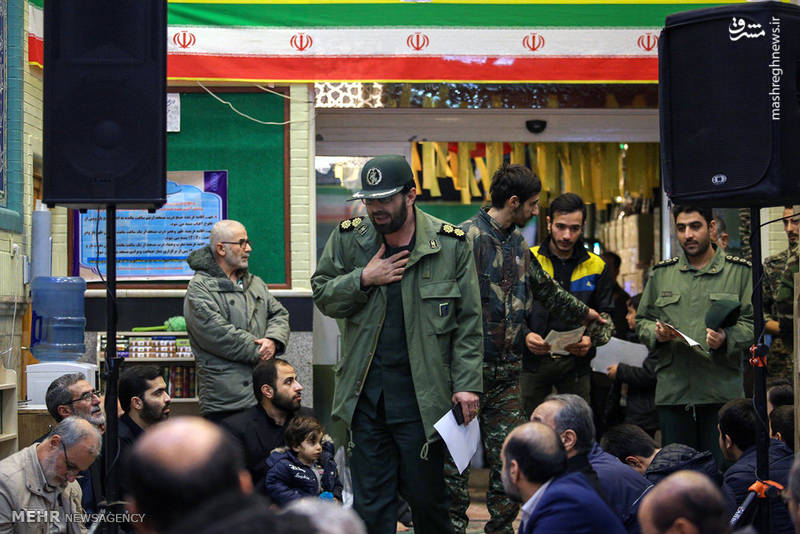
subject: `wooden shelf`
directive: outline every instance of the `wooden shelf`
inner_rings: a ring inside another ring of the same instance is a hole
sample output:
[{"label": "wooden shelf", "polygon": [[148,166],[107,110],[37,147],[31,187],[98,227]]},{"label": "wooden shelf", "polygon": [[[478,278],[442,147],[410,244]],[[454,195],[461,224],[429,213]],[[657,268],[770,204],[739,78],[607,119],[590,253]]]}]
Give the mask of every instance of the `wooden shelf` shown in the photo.
[{"label": "wooden shelf", "polygon": [[[123,363],[131,362],[144,363],[192,363],[196,361],[194,357],[167,357],[163,358],[143,357],[130,357],[122,358]],[[100,358],[99,361],[104,362],[106,358]]]},{"label": "wooden shelf", "polygon": [[7,434],[0,434],[0,443],[13,440],[17,438],[17,434],[15,433],[9,433]]},{"label": "wooden shelf", "polygon": [[0,390],[7,390],[16,389],[16,383],[2,383],[4,384],[0,384]]},{"label": "wooden shelf", "polygon": [[[148,337],[151,336],[171,336],[184,337],[188,336],[188,332],[184,331],[143,331],[139,332],[127,331],[121,331],[116,333],[119,336]],[[99,332],[98,335],[105,335],[105,332]]]},{"label": "wooden shelf", "polygon": [[[140,357],[134,356],[143,352],[128,351],[128,356],[121,359],[121,363],[130,366],[141,364],[148,364],[171,369],[179,369],[188,376],[190,368],[196,370],[196,357],[191,353],[182,352],[180,356],[154,357],[155,356]],[[121,331],[116,334],[129,342],[133,338],[151,338],[155,337],[172,338],[176,340],[176,344],[187,345],[188,341],[188,332],[156,331],[143,331],[139,332],[127,331]],[[171,402],[174,406],[177,414],[184,415],[199,415],[199,399],[195,396],[186,398],[171,398]],[[100,348],[105,332],[97,332],[97,364],[104,364],[106,360]],[[181,390],[187,393],[196,393],[196,387],[191,389],[185,388]],[[164,353],[169,351],[160,351],[154,348],[151,353]],[[187,385],[188,381],[182,384]]]}]

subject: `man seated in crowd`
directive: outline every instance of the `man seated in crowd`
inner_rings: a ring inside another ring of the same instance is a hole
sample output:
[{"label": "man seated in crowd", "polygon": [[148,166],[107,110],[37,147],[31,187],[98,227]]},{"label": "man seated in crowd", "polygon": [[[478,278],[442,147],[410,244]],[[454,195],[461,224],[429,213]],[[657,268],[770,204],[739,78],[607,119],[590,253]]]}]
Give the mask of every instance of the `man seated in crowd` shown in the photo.
[{"label": "man seated in crowd", "polygon": [[669,444],[660,449],[654,440],[642,429],[634,425],[624,424],[613,427],[605,432],[601,441],[601,448],[630,466],[654,484],[656,484],[672,473],[681,470],[691,470],[701,472],[713,480],[717,485],[721,485],[722,479],[716,461],[710,451],[701,452],[682,444]]},{"label": "man seated in crowd", "polygon": [[[566,451],[568,462],[584,454],[592,470],[596,473],[603,496],[629,532],[635,532],[638,528],[636,513],[642,495],[651,487],[651,483],[641,475],[601,449],[595,441],[595,430],[591,408],[581,397],[573,394],[549,395],[544,402],[535,408],[531,417],[531,421],[542,423],[554,429],[561,439]],[[580,467],[573,463],[568,472],[581,471],[586,473],[586,466]]]},{"label": "man seated in crowd", "polygon": [[166,390],[166,383],[158,367],[149,365],[143,366],[135,365],[123,370],[119,382],[119,400],[124,413],[119,419],[119,434],[120,446],[119,455],[121,459],[124,454],[143,432],[155,424],[169,417],[171,399]]},{"label": "man seated in crowd", "polygon": [[[69,373],[56,378],[48,387],[45,398],[48,411],[57,423],[70,416],[77,416],[86,420],[97,428],[99,432],[104,433],[106,421],[100,397],[82,373]],[[102,454],[90,467],[87,471],[80,473],[77,479],[82,491],[82,506],[87,513],[92,514],[98,512],[98,504],[104,500],[104,475]],[[46,436],[42,436],[37,442],[43,441]]]},{"label": "man seated in crowd", "polygon": [[767,380],[767,411],[769,415],[775,407],[786,405],[794,405],[794,397],[793,388],[789,380],[782,378],[771,378]]},{"label": "man seated in crowd", "polygon": [[[76,478],[79,473],[86,470],[95,461],[101,450],[101,435],[94,426],[82,418],[71,416],[61,420],[42,443],[35,443],[0,461],[0,532],[65,532],[69,534],[85,532],[80,518],[67,514],[82,514],[81,498],[82,494]],[[32,521],[25,514],[22,525],[14,514],[25,511],[48,512],[34,515]]]},{"label": "man seated in crowd", "polygon": [[[751,399],[735,399],[725,404],[719,411],[719,445],[726,460],[735,462],[724,474],[722,489],[728,504],[731,516],[747,497],[748,489],[756,480],[756,440],[758,421]],[[769,450],[769,478],[785,487],[793,460],[793,453],[783,442],[771,438]],[[779,497],[771,497],[771,533],[789,533],[793,531],[787,508]],[[750,522],[752,514],[742,518],[740,525]]]},{"label": "man seated in crowd", "polygon": [[794,451],[794,406],[788,405],[779,406],[772,410],[769,415],[770,427],[770,434],[772,438],[784,442],[790,450]]},{"label": "man seated in crowd", "polygon": [[567,454],[559,437],[550,427],[534,421],[515,428],[506,438],[502,450],[502,478],[505,491],[512,499],[523,502],[522,511],[522,522],[519,529],[520,534],[563,532],[575,532],[612,534],[625,532],[624,526],[580,473],[567,473]]},{"label": "man seated in crowd", "polygon": [[788,482],[783,493],[788,509],[791,518],[794,524],[795,533],[800,534],[800,458],[794,460],[788,479]]},{"label": "man seated in crowd", "polygon": [[272,450],[285,445],[284,434],[289,423],[295,415],[314,415],[310,408],[301,408],[303,386],[297,380],[295,369],[285,360],[277,358],[260,362],[254,369],[252,376],[253,389],[257,405],[223,420],[221,424],[223,428],[230,432],[243,452],[246,466],[253,480],[254,485],[258,492],[265,494],[266,460]]},{"label": "man seated in crowd", "polygon": [[730,517],[724,498],[719,489],[707,476],[695,471],[678,471],[668,476],[645,496],[639,510],[639,520],[643,534],[685,533],[706,534],[728,534],[730,530],[728,524]]},{"label": "man seated in crowd", "polygon": [[120,467],[126,459],[130,449],[134,443],[144,432],[155,424],[169,418],[171,398],[166,391],[166,384],[157,367],[150,365],[134,365],[124,369],[120,377],[118,391],[120,405],[124,413],[119,417],[118,424],[119,447],[117,461],[109,476],[119,476],[118,482],[119,494],[115,496],[116,501],[121,499],[124,494],[127,482]]},{"label": "man seated in crowd", "polygon": [[56,378],[48,387],[45,398],[48,411],[57,423],[70,416],[79,416],[94,425],[102,432],[105,426],[105,416],[99,394],[86,379],[82,373],[69,373]]},{"label": "man seated in crowd", "polygon": [[[215,424],[197,417],[179,417],[147,431],[133,446],[126,467],[126,477],[129,481],[128,508],[132,513],[144,514],[142,522],[133,524],[139,532],[180,533],[190,532],[194,534],[227,532],[238,527],[241,532],[290,532],[283,529],[264,499],[253,493],[252,479],[244,466],[240,450],[229,436]],[[294,533],[313,532],[299,518],[291,518]]]}]

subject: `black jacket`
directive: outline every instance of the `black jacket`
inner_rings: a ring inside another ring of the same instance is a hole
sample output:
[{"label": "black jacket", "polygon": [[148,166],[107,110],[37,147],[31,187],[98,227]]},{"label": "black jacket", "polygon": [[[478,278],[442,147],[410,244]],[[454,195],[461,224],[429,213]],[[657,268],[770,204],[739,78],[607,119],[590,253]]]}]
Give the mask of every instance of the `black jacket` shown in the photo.
[{"label": "black jacket", "polygon": [[[260,493],[265,494],[266,460],[273,449],[284,446],[284,432],[291,418],[287,418],[284,425],[278,425],[259,404],[242,412],[224,419],[220,424],[225,429],[234,437],[241,447],[244,457],[246,466],[252,477],[254,486]],[[296,414],[313,416],[313,412],[310,408],[301,407]]]},{"label": "black jacket", "polygon": [[[267,468],[267,474],[265,484],[266,492],[275,504],[283,507],[293,501],[305,497],[317,497],[323,492],[329,492],[341,501],[343,487],[338,475],[337,465],[334,459],[334,447],[331,441],[327,440],[322,443],[323,451],[315,465],[309,466],[302,463],[294,452],[284,447],[279,448],[273,451],[266,460]],[[315,471],[321,468],[322,472],[315,475]]]},{"label": "black jacket", "polygon": [[708,451],[700,452],[686,445],[676,443],[664,446],[654,458],[643,475],[655,485],[672,473],[681,470],[691,470],[701,472],[713,480],[718,486],[722,484],[722,476],[712,453]]},{"label": "black jacket", "polygon": [[625,423],[633,424],[639,426],[649,433],[659,429],[659,420],[655,405],[656,375],[655,371],[657,360],[653,353],[649,353],[643,362],[642,367],[638,367],[620,363],[617,370],[616,382],[620,384],[624,383],[628,384],[627,401],[627,407],[625,413]]},{"label": "black jacket", "polygon": [[[756,481],[756,446],[747,449],[739,459],[724,474],[722,489],[728,503],[729,511],[733,514],[737,508],[746,498],[749,486]],[[769,450],[769,471],[770,479],[786,487],[789,473],[794,459],[792,451],[782,441],[771,439]],[[787,509],[780,496],[770,498],[771,526],[770,534],[793,534],[795,530]],[[752,516],[748,514],[740,524],[748,523]]]},{"label": "black jacket", "polygon": [[[575,297],[597,311],[610,314],[614,312],[613,294],[613,283],[606,264],[599,256],[589,252],[578,242],[574,248],[572,257],[563,261],[550,251],[550,238],[549,234],[540,246],[532,247],[532,253],[542,266],[543,270],[553,277],[563,288]],[[532,312],[529,316],[528,323],[529,328],[544,338],[550,330],[563,331],[573,328],[549,313],[542,303],[534,302]],[[575,371],[579,376],[591,372],[590,361],[597,351],[593,345],[585,357],[575,359]],[[523,364],[526,369],[536,372],[538,366],[539,358],[525,349]]]}]

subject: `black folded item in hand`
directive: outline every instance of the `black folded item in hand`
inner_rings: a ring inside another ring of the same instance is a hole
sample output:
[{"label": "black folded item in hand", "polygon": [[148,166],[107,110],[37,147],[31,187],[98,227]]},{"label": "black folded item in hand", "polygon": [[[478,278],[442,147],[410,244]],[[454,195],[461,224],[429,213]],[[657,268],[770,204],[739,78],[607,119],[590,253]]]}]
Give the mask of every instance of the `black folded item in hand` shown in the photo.
[{"label": "black folded item in hand", "polygon": [[462,408],[460,403],[454,403],[452,410],[453,414],[458,425],[463,425],[465,420],[464,417]]},{"label": "black folded item in hand", "polygon": [[730,300],[714,300],[711,305],[705,316],[705,322],[707,327],[715,331],[732,326],[736,323],[739,317],[741,309],[741,302]]}]

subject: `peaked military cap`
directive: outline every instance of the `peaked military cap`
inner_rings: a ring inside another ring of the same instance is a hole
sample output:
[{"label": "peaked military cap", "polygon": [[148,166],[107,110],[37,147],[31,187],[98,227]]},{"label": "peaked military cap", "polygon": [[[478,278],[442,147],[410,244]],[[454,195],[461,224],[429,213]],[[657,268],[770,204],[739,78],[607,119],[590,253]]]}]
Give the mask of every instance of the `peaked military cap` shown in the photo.
[{"label": "peaked military cap", "polygon": [[413,173],[408,163],[404,157],[399,155],[383,155],[370,159],[361,170],[361,180],[362,190],[355,193],[350,200],[363,199],[377,199],[389,197],[401,191],[405,185],[413,181]]},{"label": "peaked military cap", "polygon": [[733,300],[724,299],[713,301],[705,317],[706,327],[716,330],[733,326],[739,318],[741,307],[741,303]]}]

